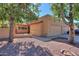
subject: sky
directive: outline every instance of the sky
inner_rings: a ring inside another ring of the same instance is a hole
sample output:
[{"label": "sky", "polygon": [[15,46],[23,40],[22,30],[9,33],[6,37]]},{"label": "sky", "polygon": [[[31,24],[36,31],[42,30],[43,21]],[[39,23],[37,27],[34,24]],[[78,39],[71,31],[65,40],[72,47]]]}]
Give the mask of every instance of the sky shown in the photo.
[{"label": "sky", "polygon": [[[39,17],[49,14],[49,15],[53,15],[52,11],[51,13],[51,8],[49,4],[47,3],[42,3],[40,7],[39,6],[39,10],[42,12],[39,13]],[[79,21],[75,20],[74,19],[74,23],[79,23]]]},{"label": "sky", "polygon": [[39,8],[40,12],[41,11],[39,14],[40,17],[45,15],[50,14],[51,16],[52,13],[50,7],[51,6],[47,3],[42,3],[40,7]]}]

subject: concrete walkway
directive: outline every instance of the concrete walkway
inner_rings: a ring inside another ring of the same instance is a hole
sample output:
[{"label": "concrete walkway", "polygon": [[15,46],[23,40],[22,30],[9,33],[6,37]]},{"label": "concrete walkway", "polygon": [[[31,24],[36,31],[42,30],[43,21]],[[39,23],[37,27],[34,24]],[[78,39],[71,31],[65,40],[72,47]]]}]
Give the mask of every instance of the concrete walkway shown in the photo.
[{"label": "concrete walkway", "polygon": [[[34,36],[34,38],[36,38],[42,41],[46,41],[44,42],[53,40],[58,39],[68,40],[68,35],[66,34],[60,34],[62,35],[54,36],[48,36],[50,37],[42,36]],[[79,43],[79,35],[75,35],[74,39],[76,39],[74,41],[75,43]]]}]

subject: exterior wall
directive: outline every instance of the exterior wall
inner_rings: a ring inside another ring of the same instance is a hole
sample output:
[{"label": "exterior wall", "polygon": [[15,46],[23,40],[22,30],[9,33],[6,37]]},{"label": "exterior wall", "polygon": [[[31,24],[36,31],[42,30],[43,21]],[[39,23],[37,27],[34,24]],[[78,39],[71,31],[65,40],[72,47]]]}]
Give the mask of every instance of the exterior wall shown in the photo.
[{"label": "exterior wall", "polygon": [[[63,20],[62,22],[54,20],[56,19],[56,18],[49,16],[42,16],[44,17],[40,17],[39,19],[40,20],[35,22],[34,20],[34,22],[30,24],[30,34],[38,36],[53,36],[61,34],[65,32],[66,31],[68,31],[68,26],[65,24],[64,24]],[[9,37],[9,30],[6,28],[2,28],[4,29],[0,28],[0,38],[3,37]],[[16,30],[17,24],[14,28],[14,38],[16,35],[16,31],[15,33]],[[18,30],[18,32],[23,32],[21,31],[26,32],[27,32],[27,30],[23,31],[25,30]],[[21,25],[23,24],[17,26],[24,26],[24,27],[28,25]]]},{"label": "exterior wall", "polygon": [[60,25],[56,24],[58,25],[55,24],[53,25],[51,25],[48,32],[48,36],[53,36],[61,34],[61,29]]},{"label": "exterior wall", "polygon": [[[59,20],[55,18],[50,16],[47,16],[43,18],[43,23],[44,21],[43,25],[44,24],[43,28],[44,30],[42,31],[46,33],[46,34],[43,35],[47,36],[52,36],[59,35],[67,31],[68,30],[68,26],[65,24],[63,24],[65,23],[61,21],[57,21]],[[44,28],[44,27],[45,27],[46,28]],[[46,32],[45,31],[46,29]]]},{"label": "exterior wall", "polygon": [[65,33],[68,29],[67,24],[66,26],[63,22],[62,24],[60,21],[53,22],[55,21],[52,21],[48,24],[50,24],[49,27],[48,36],[52,36],[59,35]]},{"label": "exterior wall", "polygon": [[45,36],[49,33],[48,32],[49,20],[50,17],[46,16],[47,17],[43,17],[40,19],[38,19],[43,21],[43,30],[42,35]]},{"label": "exterior wall", "polygon": [[[15,34],[19,34],[28,33],[28,26],[30,25],[24,24],[16,24],[15,30]],[[27,29],[22,29],[22,28],[26,28]]]},{"label": "exterior wall", "polygon": [[48,31],[48,35],[46,36],[52,36],[59,35],[61,32],[61,27],[59,26],[61,26],[59,21],[55,21],[55,19],[54,18],[50,18],[49,22]]},{"label": "exterior wall", "polygon": [[5,38],[9,37],[9,32],[8,28],[0,28],[0,38]]},{"label": "exterior wall", "polygon": [[67,25],[63,23],[65,22],[61,21],[63,22],[58,21],[55,17],[53,17],[46,15],[48,16],[44,16],[38,19],[41,21],[42,21],[42,23],[32,24],[30,27],[30,32],[32,35],[43,36],[52,36],[59,35],[67,31],[68,29]]},{"label": "exterior wall", "polygon": [[40,22],[38,23],[37,21],[36,23],[32,23],[30,26],[30,33],[31,35],[42,36],[42,28],[43,30],[42,25],[44,23]]},{"label": "exterior wall", "polygon": [[62,27],[62,33],[67,32],[69,29],[68,25],[64,24],[66,23],[61,23]]}]

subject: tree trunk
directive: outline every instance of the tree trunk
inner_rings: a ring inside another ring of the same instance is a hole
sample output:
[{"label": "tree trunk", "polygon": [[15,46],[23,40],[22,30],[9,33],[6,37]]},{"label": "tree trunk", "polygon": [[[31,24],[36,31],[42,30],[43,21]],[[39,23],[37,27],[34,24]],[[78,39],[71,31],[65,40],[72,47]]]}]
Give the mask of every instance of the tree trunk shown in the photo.
[{"label": "tree trunk", "polygon": [[4,26],[4,20],[2,18],[2,29]]},{"label": "tree trunk", "polygon": [[12,42],[13,42],[13,35],[14,23],[14,19],[11,15],[10,18],[10,20],[9,24],[10,22],[9,26],[10,24],[9,36],[9,40],[7,41]]},{"label": "tree trunk", "polygon": [[[72,4],[69,4],[70,9],[69,16],[69,23],[68,23],[65,21],[63,11],[61,11],[61,17],[65,24],[67,24],[69,27],[69,35],[68,39],[69,43],[74,43],[74,35],[75,37],[74,26],[72,13]],[[63,6],[63,4],[60,5]]]},{"label": "tree trunk", "polygon": [[72,12],[72,4],[69,4],[70,9],[69,16],[70,17],[69,22],[69,38],[68,36],[69,43],[74,43],[74,38],[75,34],[74,29],[73,17]]},{"label": "tree trunk", "polygon": [[71,24],[70,22],[69,27],[69,38],[68,36],[69,43],[74,43],[74,38],[75,34],[74,29],[74,24]]}]

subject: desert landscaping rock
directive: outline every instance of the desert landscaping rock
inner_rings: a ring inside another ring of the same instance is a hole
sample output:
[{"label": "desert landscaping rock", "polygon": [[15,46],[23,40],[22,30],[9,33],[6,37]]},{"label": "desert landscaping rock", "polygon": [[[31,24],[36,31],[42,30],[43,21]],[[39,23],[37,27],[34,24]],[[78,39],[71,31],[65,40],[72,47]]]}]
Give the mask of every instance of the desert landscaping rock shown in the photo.
[{"label": "desert landscaping rock", "polygon": [[[75,47],[75,46],[60,42],[52,41],[45,42],[35,38],[15,38],[13,42],[14,43],[8,43],[7,45],[7,41],[4,42],[0,44],[1,45],[0,48],[0,56],[66,56],[66,54],[69,56],[73,56],[73,54],[69,52],[72,52],[77,55],[79,55],[79,48]],[[63,52],[65,53],[61,53],[61,49],[62,50],[65,49],[67,53]]]}]

